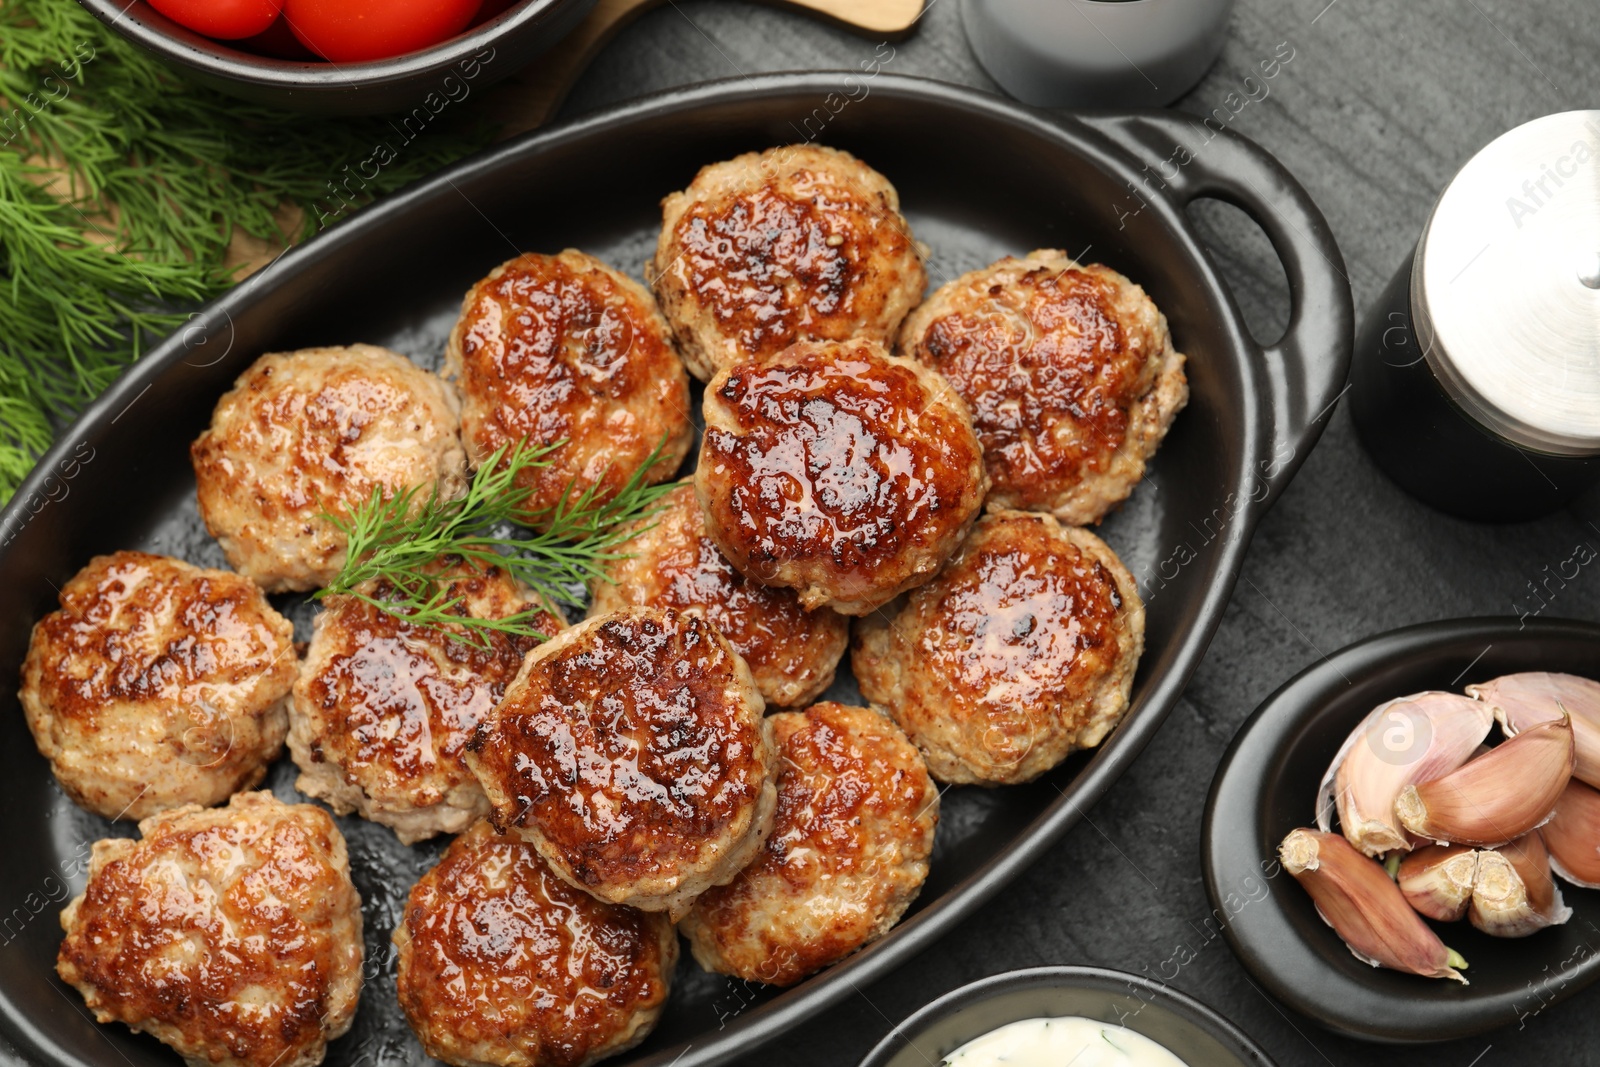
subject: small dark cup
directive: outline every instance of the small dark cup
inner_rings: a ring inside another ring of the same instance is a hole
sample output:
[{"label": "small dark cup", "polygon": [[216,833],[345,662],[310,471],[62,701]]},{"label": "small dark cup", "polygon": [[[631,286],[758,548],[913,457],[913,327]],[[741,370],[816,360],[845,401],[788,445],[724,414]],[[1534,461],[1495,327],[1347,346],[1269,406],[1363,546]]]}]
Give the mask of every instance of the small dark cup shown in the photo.
[{"label": "small dark cup", "polygon": [[1088,967],[1046,967],[1005,973],[958,988],[914,1013],[873,1049],[860,1067],[929,1067],[972,1040],[1008,1024],[1031,1018],[1077,1016],[1127,1028],[1164,1046],[1189,1067],[1272,1067],[1273,1062],[1248,1036],[1207,1006],[1158,982],[1127,973]]},{"label": "small dark cup", "polygon": [[[1413,255],[1398,271],[1364,324],[1355,346],[1349,390],[1353,422],[1373,459],[1401,488],[1441,511],[1470,520],[1508,522],[1533,520],[1567,505],[1600,481],[1600,269],[1593,233],[1600,224],[1600,196],[1583,175],[1596,126],[1591,110],[1542,116],[1508,131],[1477,152],[1450,181],[1436,203]],[[1536,184],[1524,176],[1530,161],[1550,160]]]},{"label": "small dark cup", "polygon": [[529,0],[478,26],[435,46],[388,59],[349,64],[278,59],[242,51],[225,42],[204,37],[166,18],[143,0],[80,0],[81,4],[121,36],[189,74],[196,82],[246,100],[315,114],[352,115],[395,113],[426,105],[432,93],[439,100],[458,100],[514,73],[566,35],[592,8],[597,0]]}]

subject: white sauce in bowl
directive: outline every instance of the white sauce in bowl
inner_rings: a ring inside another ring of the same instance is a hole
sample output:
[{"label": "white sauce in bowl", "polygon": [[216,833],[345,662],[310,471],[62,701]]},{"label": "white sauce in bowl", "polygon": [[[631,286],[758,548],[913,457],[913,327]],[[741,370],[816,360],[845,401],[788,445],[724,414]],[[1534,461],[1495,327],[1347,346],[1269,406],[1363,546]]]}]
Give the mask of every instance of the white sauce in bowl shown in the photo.
[{"label": "white sauce in bowl", "polygon": [[1187,1067],[1184,1063],[1163,1046],[1141,1034],[1116,1025],[1080,1017],[1032,1018],[1011,1023],[966,1043],[941,1061],[941,1067],[1112,1067]]}]

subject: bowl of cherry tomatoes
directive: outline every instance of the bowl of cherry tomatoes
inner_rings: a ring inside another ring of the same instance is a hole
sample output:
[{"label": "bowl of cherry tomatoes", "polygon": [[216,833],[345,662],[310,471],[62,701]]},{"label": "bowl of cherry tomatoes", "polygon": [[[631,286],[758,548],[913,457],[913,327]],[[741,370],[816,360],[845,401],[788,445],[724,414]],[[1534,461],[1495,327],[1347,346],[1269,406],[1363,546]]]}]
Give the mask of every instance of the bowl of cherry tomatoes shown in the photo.
[{"label": "bowl of cherry tomatoes", "polygon": [[427,108],[430,116],[516,71],[567,34],[592,8],[597,0],[80,0],[83,5],[120,35],[168,60],[203,84],[249,100],[323,114],[377,114]]}]

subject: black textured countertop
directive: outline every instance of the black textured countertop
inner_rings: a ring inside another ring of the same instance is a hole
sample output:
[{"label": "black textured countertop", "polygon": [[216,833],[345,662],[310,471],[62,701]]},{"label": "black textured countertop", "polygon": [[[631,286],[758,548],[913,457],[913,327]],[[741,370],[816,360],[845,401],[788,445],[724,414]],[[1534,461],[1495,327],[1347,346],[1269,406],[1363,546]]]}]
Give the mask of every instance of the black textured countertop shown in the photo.
[{"label": "black textured countertop", "polygon": [[[1586,543],[1600,551],[1600,498],[1538,523],[1479,526],[1444,517],[1409,499],[1373,467],[1342,409],[1299,475],[1261,526],[1211,651],[1166,724],[1132,770],[1044,859],[918,960],[748,1059],[766,1065],[853,1064],[898,1021],[930,999],[973,979],[1018,967],[1068,963],[1108,966],[1162,978],[1232,1017],[1282,1065],[1404,1064],[1408,1067],[1591,1063],[1600,1053],[1600,987],[1482,1037],[1425,1048],[1383,1048],[1336,1037],[1262,994],[1212,928],[1198,858],[1201,811],[1215,766],[1237,726],[1277,685],[1325,653],[1373,633],[1428,619],[1527,612],[1540,604],[1529,592]],[[1600,47],[1600,6],[1588,0],[1239,0],[1222,59],[1178,107],[1201,114],[1223,104],[1257,65],[1288,41],[1294,53],[1262,98],[1241,107],[1230,126],[1276,153],[1319,203],[1343,248],[1359,317],[1412,248],[1435,196],[1459,166],[1494,135],[1541,114],[1600,105],[1591,84]],[[856,67],[879,43],[788,12],[721,0],[679,0],[641,19],[608,48],[581,81],[563,112],[568,116],[644,92],[706,79],[775,70]],[[1263,235],[1232,208],[1207,203],[1198,218],[1251,323],[1270,337],[1286,313],[1286,284]],[[964,42],[958,0],[935,0],[912,37],[896,43],[884,70],[992,87]],[[1600,619],[1600,566],[1589,566],[1545,598],[1544,615]]]}]

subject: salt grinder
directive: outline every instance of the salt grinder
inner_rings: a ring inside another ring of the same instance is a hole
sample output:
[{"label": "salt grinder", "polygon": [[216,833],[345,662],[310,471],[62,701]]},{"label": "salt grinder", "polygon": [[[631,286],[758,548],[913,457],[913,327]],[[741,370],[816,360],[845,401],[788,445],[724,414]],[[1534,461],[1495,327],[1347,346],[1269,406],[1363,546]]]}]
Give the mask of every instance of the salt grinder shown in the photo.
[{"label": "salt grinder", "polygon": [[1600,111],[1576,111],[1547,116],[1516,127],[1484,147],[1454,177],[1436,203],[1412,259],[1401,267],[1363,324],[1354,353],[1349,403],[1359,436],[1379,466],[1401,487],[1438,510],[1469,519],[1504,522],[1532,519],[1559,509],[1600,478]]}]

